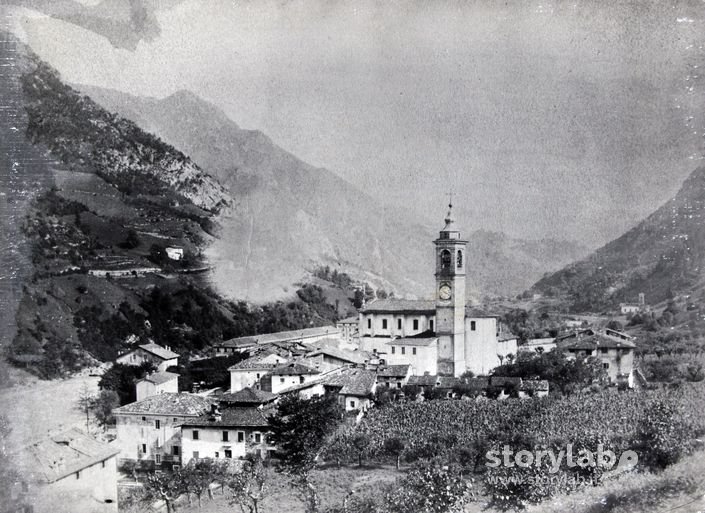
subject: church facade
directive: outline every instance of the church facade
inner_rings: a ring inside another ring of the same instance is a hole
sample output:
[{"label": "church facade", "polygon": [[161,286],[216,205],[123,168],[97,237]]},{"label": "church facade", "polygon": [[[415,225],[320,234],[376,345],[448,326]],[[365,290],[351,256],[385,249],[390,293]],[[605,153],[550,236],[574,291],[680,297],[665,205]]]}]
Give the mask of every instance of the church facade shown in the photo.
[{"label": "church facade", "polygon": [[462,239],[452,216],[451,205],[444,226],[435,242],[435,269],[436,287],[434,300],[385,299],[371,302],[361,310],[359,320],[360,349],[376,353],[390,364],[410,364],[415,375],[461,376],[465,371],[471,371],[476,375],[487,374],[509,354],[517,354],[517,338],[507,331],[497,317],[466,305],[466,251],[467,241]]}]

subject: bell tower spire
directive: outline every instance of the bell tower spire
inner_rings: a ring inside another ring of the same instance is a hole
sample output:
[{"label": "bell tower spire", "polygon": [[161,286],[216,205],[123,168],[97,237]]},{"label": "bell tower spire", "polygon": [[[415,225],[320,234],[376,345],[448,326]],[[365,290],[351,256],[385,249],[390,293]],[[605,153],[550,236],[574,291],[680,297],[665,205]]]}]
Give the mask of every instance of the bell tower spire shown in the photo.
[{"label": "bell tower spire", "polygon": [[467,241],[461,239],[452,214],[452,191],[449,195],[448,213],[445,218],[445,224],[438,237],[434,242],[436,249],[436,334],[438,338],[438,375],[460,376],[465,370],[465,256]]}]

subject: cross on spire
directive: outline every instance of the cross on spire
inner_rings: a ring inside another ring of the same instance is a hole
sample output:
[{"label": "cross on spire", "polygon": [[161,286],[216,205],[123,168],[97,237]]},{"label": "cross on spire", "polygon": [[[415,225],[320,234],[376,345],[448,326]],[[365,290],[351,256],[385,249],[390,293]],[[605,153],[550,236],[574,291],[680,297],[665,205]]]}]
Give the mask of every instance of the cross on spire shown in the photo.
[{"label": "cross on spire", "polygon": [[452,201],[454,193],[451,191],[450,190],[447,194],[449,198],[449,208],[452,208]]}]

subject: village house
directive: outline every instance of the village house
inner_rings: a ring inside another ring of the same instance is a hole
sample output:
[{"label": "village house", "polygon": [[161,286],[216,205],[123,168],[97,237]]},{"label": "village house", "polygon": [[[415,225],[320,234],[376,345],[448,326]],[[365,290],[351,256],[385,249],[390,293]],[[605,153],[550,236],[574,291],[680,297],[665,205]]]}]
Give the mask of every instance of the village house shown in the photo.
[{"label": "village house", "polygon": [[[375,300],[361,309],[358,327],[361,350],[377,353],[390,364],[411,364],[416,375],[426,372],[448,376],[461,376],[467,369],[476,374],[487,374],[500,364],[502,358],[517,353],[517,339],[499,320],[498,316],[466,306],[466,241],[461,239],[452,216],[450,204],[444,227],[435,241],[435,279],[436,283],[435,300],[384,299]],[[417,342],[415,347],[409,340],[424,339],[424,344]],[[435,352],[435,366],[432,362]],[[413,347],[417,348],[414,355]]]},{"label": "village house", "polygon": [[120,464],[129,461],[141,463],[149,467],[156,467],[181,463],[181,426],[185,421],[195,419],[208,413],[211,409],[212,399],[188,393],[161,393],[115,409],[112,414],[115,416],[117,437],[114,443],[120,448]]},{"label": "village house", "polygon": [[540,352],[547,353],[556,348],[556,341],[555,337],[551,337],[547,338],[543,338],[531,339],[525,343],[518,346],[518,352],[538,353]]},{"label": "village house", "polygon": [[400,389],[407,384],[409,379],[412,374],[412,366],[409,364],[402,364],[400,365],[388,365],[377,368],[377,384],[383,387]]},{"label": "village house", "polygon": [[342,339],[349,344],[356,343],[359,336],[359,318],[357,315],[337,321],[336,328],[340,330]]},{"label": "village house", "polygon": [[138,366],[146,362],[150,362],[160,371],[165,371],[171,367],[177,366],[179,354],[173,352],[168,348],[163,347],[153,343],[147,343],[139,346],[120,356],[116,359],[116,363],[128,365]]},{"label": "village house", "polygon": [[337,367],[363,365],[369,361],[369,356],[359,351],[349,351],[344,349],[340,349],[332,346],[325,346],[314,350],[304,356],[305,364],[318,370],[325,371],[331,370]]},{"label": "village house", "polygon": [[221,407],[213,405],[211,412],[207,415],[185,421],[181,426],[181,437],[183,448],[182,464],[186,465],[192,459],[210,458],[215,459],[225,459],[242,458],[249,454],[255,454],[262,458],[266,458],[274,451],[274,447],[268,444],[267,436],[269,424],[265,414],[266,410],[256,407]]},{"label": "village house", "polygon": [[305,383],[313,380],[321,373],[312,367],[296,362],[292,362],[277,367],[273,369],[261,378],[259,383],[262,390],[276,394],[287,388]]},{"label": "village house", "polygon": [[213,345],[215,356],[224,356],[245,350],[250,350],[257,346],[264,346],[272,344],[276,344],[282,346],[302,344],[306,345],[314,343],[325,338],[335,338],[340,339],[341,335],[341,330],[332,326],[325,326],[296,330],[234,338]]},{"label": "village house", "polygon": [[372,399],[375,392],[377,384],[375,371],[358,368],[343,368],[338,372],[329,374],[323,381],[324,388],[328,391],[337,393],[338,402],[348,411],[358,410],[362,412],[367,411],[372,405]]},{"label": "village house", "polygon": [[136,400],[140,401],[150,396],[162,393],[178,393],[178,382],[179,374],[168,372],[155,372],[138,381],[135,386],[136,390]]},{"label": "village house", "polygon": [[165,251],[168,258],[175,261],[179,261],[183,259],[184,255],[184,250],[180,247],[165,247]]},{"label": "village house", "polygon": [[[75,428],[63,432],[47,436],[13,453],[13,458],[22,474],[22,495],[19,499],[20,507],[15,511],[24,512],[40,512],[73,513],[79,511],[88,511],[98,513],[116,513],[118,509],[117,482],[117,455],[120,450],[118,446],[97,441],[89,435]],[[5,487],[11,484],[2,483]]]},{"label": "village house", "polygon": [[278,395],[255,388],[248,387],[236,392],[223,394],[217,399],[223,407],[259,407],[273,403],[278,399]]},{"label": "village house", "polygon": [[268,352],[251,357],[235,364],[228,369],[230,373],[231,379],[230,391],[234,393],[245,388],[250,387],[259,386],[260,379],[275,368],[287,362],[287,359],[273,352]]},{"label": "village house", "polygon": [[634,384],[634,351],[636,346],[631,336],[615,330],[607,329],[600,331],[592,329],[586,329],[557,338],[558,348],[570,357],[594,357],[600,360],[603,368],[610,382],[616,384],[623,384],[631,388]]}]

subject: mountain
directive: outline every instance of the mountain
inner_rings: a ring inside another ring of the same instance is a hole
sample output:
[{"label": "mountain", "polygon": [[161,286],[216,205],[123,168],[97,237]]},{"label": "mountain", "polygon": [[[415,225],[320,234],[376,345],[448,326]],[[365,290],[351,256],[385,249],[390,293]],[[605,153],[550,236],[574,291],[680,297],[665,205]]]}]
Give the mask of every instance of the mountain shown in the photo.
[{"label": "mountain", "polygon": [[645,293],[647,302],[654,304],[669,298],[678,293],[688,293],[702,285],[705,260],[705,167],[699,167],[686,179],[677,195],[628,232],[599,249],[586,258],[541,279],[532,287],[532,291],[566,298],[574,311],[594,311],[613,306],[622,301],[635,301],[639,293]]},{"label": "mountain", "polygon": [[[208,267],[202,251],[215,239],[221,217],[230,215],[233,200],[218,182],[178,150],[128,120],[111,113],[63,83],[58,73],[10,36],[0,31],[0,60],[13,63],[0,78],[3,94],[1,163],[7,164],[8,176],[3,176],[1,232],[8,237],[1,256],[0,297],[3,320],[7,321],[2,330],[3,354],[10,362],[45,378],[57,377],[98,362],[114,360],[118,353],[149,340],[172,347],[182,355],[202,355],[217,341],[232,337],[329,324],[335,316],[334,308],[323,301],[320,287],[303,288],[294,301],[258,306],[227,301],[212,291],[206,278]],[[181,247],[181,259],[171,259],[168,247]],[[0,360],[0,384],[5,380],[4,358]]]},{"label": "mountain", "polygon": [[[242,129],[219,108],[186,91],[180,91],[163,99],[136,97],[112,90],[76,85],[84,92],[108,109],[119,113],[183,151],[224,185],[235,200],[234,217],[222,221],[223,230],[209,252],[220,289],[229,295],[254,299],[267,299],[288,293],[293,281],[305,278],[306,270],[324,264],[339,268],[355,277],[398,292],[425,296],[433,290],[432,241],[443,222],[431,223],[414,215],[411,204],[408,213],[385,207],[326,169],[312,167],[279,147],[259,131]],[[473,272],[469,279],[469,294],[513,295],[524,290],[542,275],[584,255],[587,250],[573,243],[558,241],[520,241],[501,234],[480,231],[470,234],[468,250]]]}]

